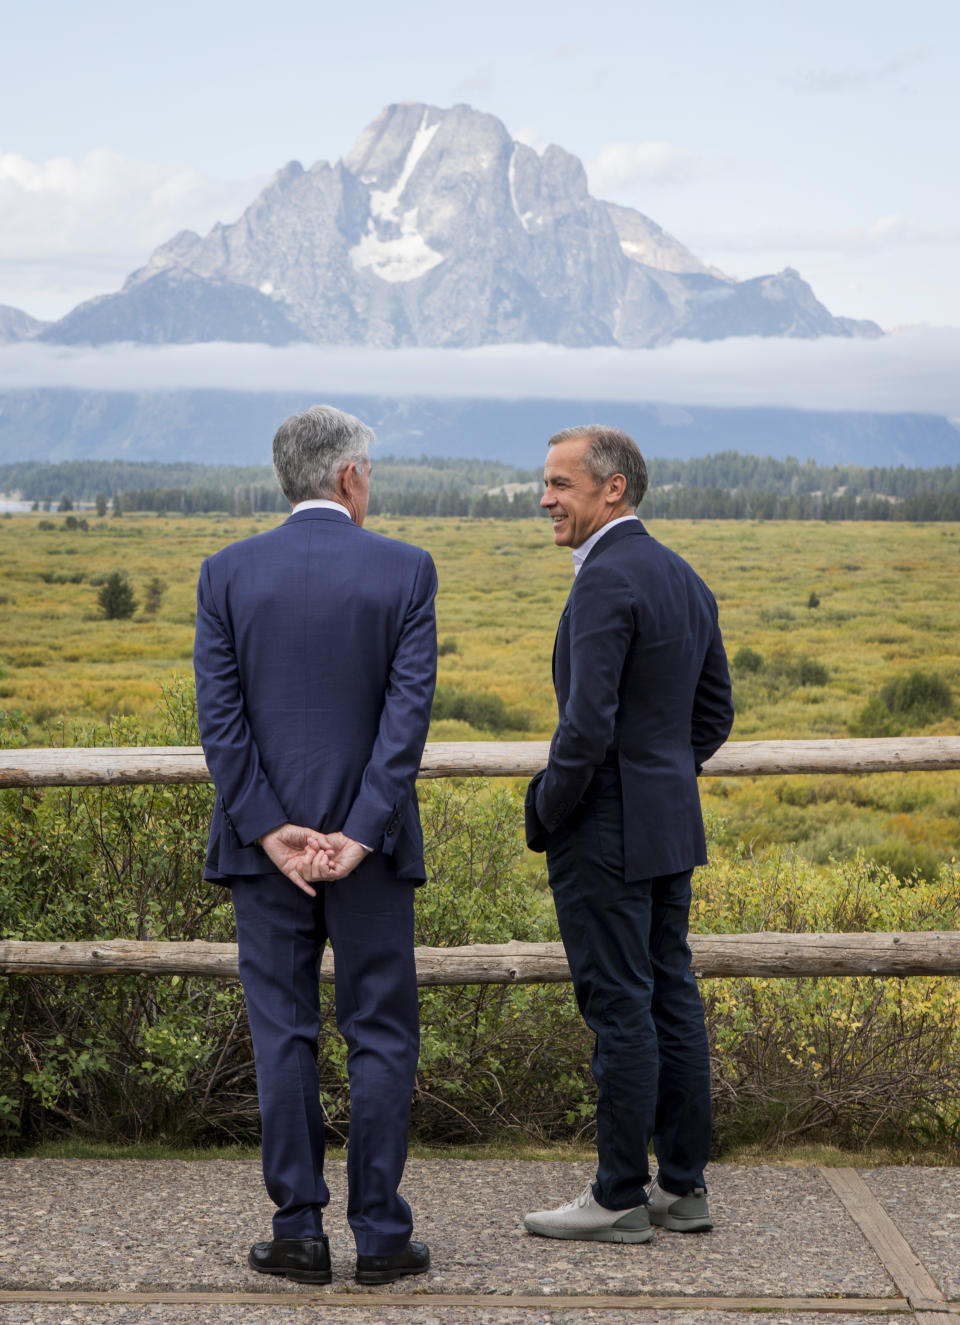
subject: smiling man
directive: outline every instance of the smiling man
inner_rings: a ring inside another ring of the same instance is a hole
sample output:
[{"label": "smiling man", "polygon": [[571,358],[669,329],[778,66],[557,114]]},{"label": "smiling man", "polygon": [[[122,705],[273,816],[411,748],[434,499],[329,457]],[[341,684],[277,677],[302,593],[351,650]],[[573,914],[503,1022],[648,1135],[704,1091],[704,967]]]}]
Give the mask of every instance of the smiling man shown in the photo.
[{"label": "smiling man", "polygon": [[[592,1066],[597,1088],[597,1177],[575,1201],[525,1216],[527,1230],[543,1236],[617,1242],[647,1242],[654,1224],[682,1233],[710,1229],[704,1176],[711,1131],[709,1056],[703,1011],[686,944],[693,868],[707,861],[697,779],[701,766],[727,739],[733,720],[730,680],[713,595],[685,561],[648,535],[634,511],[648,487],[645,462],[634,441],[622,432],[594,425],[567,429],[550,439],[541,505],[552,517],[555,543],[573,550],[575,580],[558,626],[553,667],[559,714],[547,765],[530,783],[526,807],[528,845],[546,851],[549,877],[579,1008],[596,1037]],[[652,1140],[660,1171],[649,1188],[648,1146]]]}]

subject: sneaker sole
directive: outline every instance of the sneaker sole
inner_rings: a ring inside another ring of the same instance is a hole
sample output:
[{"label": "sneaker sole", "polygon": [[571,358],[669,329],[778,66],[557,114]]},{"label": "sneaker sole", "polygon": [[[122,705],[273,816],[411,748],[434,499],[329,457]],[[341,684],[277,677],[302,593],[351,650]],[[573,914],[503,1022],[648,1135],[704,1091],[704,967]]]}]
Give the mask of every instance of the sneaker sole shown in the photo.
[{"label": "sneaker sole", "polygon": [[714,1221],[708,1216],[697,1216],[686,1218],[679,1218],[664,1212],[654,1212],[651,1208],[650,1215],[651,1223],[668,1230],[683,1233],[704,1232],[712,1230]]},{"label": "sneaker sole", "polygon": [[595,1229],[564,1229],[540,1225],[524,1220],[525,1226],[529,1232],[539,1236],[562,1239],[635,1244],[648,1242],[654,1235],[654,1228],[649,1228],[640,1230],[618,1229],[614,1227]]}]

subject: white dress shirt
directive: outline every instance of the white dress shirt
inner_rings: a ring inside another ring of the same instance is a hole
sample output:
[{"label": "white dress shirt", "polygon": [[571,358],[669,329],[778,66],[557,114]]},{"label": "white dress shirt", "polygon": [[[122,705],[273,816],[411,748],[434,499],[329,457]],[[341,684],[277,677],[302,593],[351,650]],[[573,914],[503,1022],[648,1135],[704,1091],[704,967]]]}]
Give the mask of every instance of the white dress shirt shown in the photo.
[{"label": "white dress shirt", "polygon": [[596,531],[577,548],[572,550],[572,554],[574,566],[574,576],[578,574],[587,556],[599,540],[608,532],[617,525],[629,520],[635,520],[639,518],[635,513],[612,520]]},{"label": "white dress shirt", "polygon": [[291,514],[297,513],[303,510],[320,508],[336,510],[341,512],[351,518],[349,510],[339,502],[328,499],[309,499],[297,503],[293,508]]}]

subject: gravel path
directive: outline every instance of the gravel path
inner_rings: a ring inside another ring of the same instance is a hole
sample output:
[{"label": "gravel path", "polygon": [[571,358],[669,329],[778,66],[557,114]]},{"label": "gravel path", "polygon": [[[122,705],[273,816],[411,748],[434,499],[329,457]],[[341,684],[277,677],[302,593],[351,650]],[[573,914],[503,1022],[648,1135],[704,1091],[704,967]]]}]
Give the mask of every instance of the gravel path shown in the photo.
[{"label": "gravel path", "polygon": [[[254,1274],[245,1264],[250,1243],[269,1236],[271,1211],[255,1161],[98,1161],[0,1160],[0,1289],[121,1292],[289,1293],[289,1304],[0,1302],[0,1325],[154,1321],[159,1325],[321,1321],[357,1325],[457,1325],[481,1322],[570,1325],[668,1322],[672,1325],[727,1325],[739,1318],[761,1325],[812,1318],[788,1311],[720,1312],[697,1306],[696,1297],[829,1297],[898,1298],[900,1294],[875,1253],[816,1168],[711,1166],[710,1202],[717,1227],[710,1234],[685,1236],[658,1230],[652,1242],[638,1246],[580,1243],[530,1237],[521,1224],[523,1211],[551,1206],[576,1195],[591,1177],[590,1164],[561,1162],[410,1160],[403,1188],[417,1218],[415,1234],[430,1243],[434,1267],[429,1274],[379,1291],[399,1299],[396,1306],[329,1305],[317,1316],[317,1290]],[[960,1198],[954,1169],[903,1169],[867,1171],[864,1177],[949,1299],[960,1299]],[[353,1245],[345,1219],[345,1165],[334,1160],[327,1171],[332,1198],[326,1221],[334,1258],[333,1293],[362,1293],[353,1282]],[[434,1294],[584,1296],[584,1306],[456,1305],[430,1301]],[[589,1310],[589,1298],[597,1295],[690,1296],[690,1308]],[[861,1313],[817,1314],[817,1325],[873,1320],[898,1325],[910,1316]]]}]

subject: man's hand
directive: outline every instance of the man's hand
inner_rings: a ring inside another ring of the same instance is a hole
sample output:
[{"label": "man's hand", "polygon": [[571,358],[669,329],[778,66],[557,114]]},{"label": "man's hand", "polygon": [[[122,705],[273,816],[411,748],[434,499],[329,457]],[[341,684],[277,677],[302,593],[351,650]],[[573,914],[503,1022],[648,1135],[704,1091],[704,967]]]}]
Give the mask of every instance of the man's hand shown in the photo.
[{"label": "man's hand", "polygon": [[309,896],[316,897],[316,891],[310,880],[327,876],[318,872],[334,860],[334,852],[330,846],[330,839],[312,829],[286,823],[260,837],[259,842],[270,859],[284,875]]},{"label": "man's hand", "polygon": [[346,878],[370,853],[370,849],[340,832],[327,834],[323,839],[325,849],[317,853],[313,861],[310,877],[313,881],[320,880],[331,882]]}]

